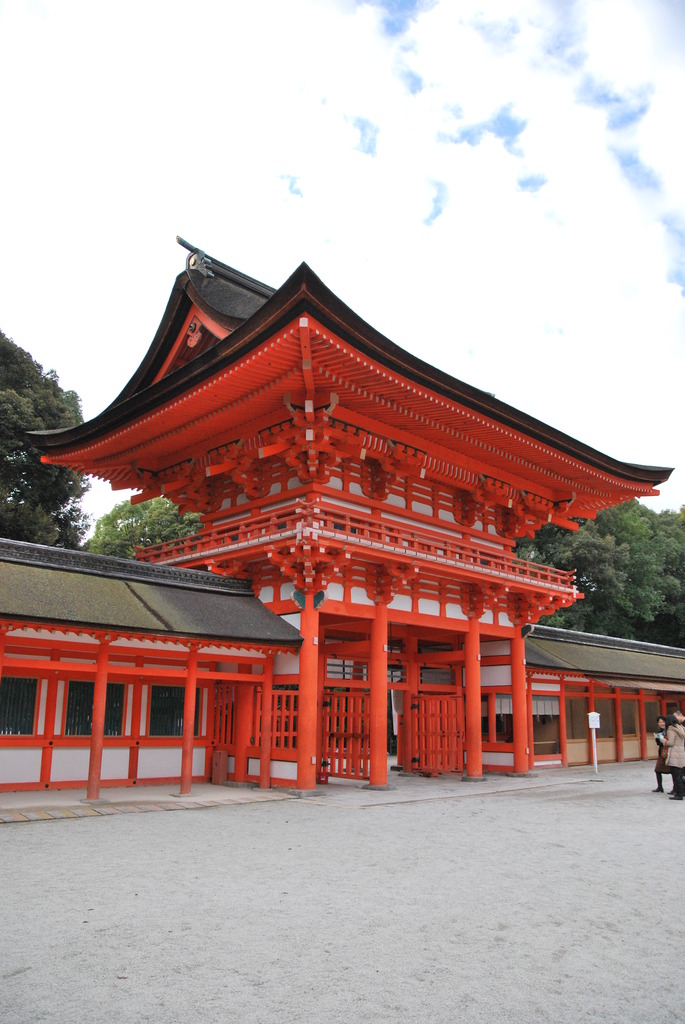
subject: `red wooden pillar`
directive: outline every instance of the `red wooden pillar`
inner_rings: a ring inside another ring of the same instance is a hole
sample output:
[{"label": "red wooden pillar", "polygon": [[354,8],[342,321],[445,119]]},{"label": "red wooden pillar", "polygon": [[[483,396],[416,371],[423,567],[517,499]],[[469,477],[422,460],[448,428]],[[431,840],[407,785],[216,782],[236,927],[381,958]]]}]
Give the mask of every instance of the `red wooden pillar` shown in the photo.
[{"label": "red wooden pillar", "polygon": [[51,778],[52,756],[54,746],[55,722],[57,699],[58,682],[56,673],[50,673],[46,680],[47,688],[43,735],[42,740],[43,746],[41,758],[41,766],[40,781],[43,788],[48,788]]},{"label": "red wooden pillar", "polygon": [[190,795],[192,782],[193,752],[195,727],[195,713],[197,685],[198,651],[197,646],[192,645],[189,651],[186,668],[182,745],[180,796]]},{"label": "red wooden pillar", "polygon": [[559,727],[560,749],[561,759],[563,767],[568,767],[567,738],[567,721],[566,714],[565,691],[563,680],[560,685],[559,696]]},{"label": "red wooden pillar", "polygon": [[318,635],[319,613],[314,609],[313,600],[314,596],[312,588],[304,590],[304,606],[301,613],[300,630],[303,640],[299,657],[298,719],[297,736],[297,785],[300,790],[315,790],[318,760],[316,743],[319,708],[318,699]]},{"label": "red wooden pillar", "polygon": [[[132,677],[131,682],[134,691],[128,691],[128,697],[131,701],[131,722],[128,777],[133,784],[137,784],[141,731],[141,721],[145,710],[142,706],[143,692],[143,677]],[[142,667],[144,663],[142,658],[136,658],[136,665]]]},{"label": "red wooden pillar", "polygon": [[[210,683],[206,691],[207,707],[207,723],[205,739],[207,743],[205,757],[205,775],[211,778],[212,774],[213,757],[215,748],[215,726],[216,704],[216,681]],[[210,666],[210,670],[217,671],[217,665],[213,662]]]},{"label": "red wooden pillar", "polygon": [[638,721],[640,749],[640,760],[646,760],[649,758],[647,737],[645,707],[645,697],[644,690],[638,690]]},{"label": "red wooden pillar", "polygon": [[511,640],[511,671],[513,727],[513,755],[514,761],[513,768],[515,774],[526,774],[529,767],[528,712],[526,693],[525,654],[525,644],[519,628],[517,628]]},{"label": "red wooden pillar", "polygon": [[534,736],[533,713],[533,703],[532,688],[526,691],[527,722],[528,734],[528,767],[532,770],[535,764],[534,755]]},{"label": "red wooden pillar", "polygon": [[376,787],[387,786],[387,634],[388,614],[387,603],[380,601],[375,607],[375,613],[371,625],[370,648],[370,772],[369,785]]},{"label": "red wooden pillar", "polygon": [[87,790],[87,800],[94,801],[98,800],[100,795],[102,756],[104,741],[104,730],[108,667],[109,639],[105,639],[100,642],[97,658],[94,686],[92,722]]},{"label": "red wooden pillar", "polygon": [[[235,749],[234,762],[234,782],[246,782],[248,775],[248,761],[254,724],[255,702],[254,685],[240,682],[234,687],[234,727],[233,732]],[[239,674],[244,675],[249,666],[239,665]]]},{"label": "red wooden pillar", "polygon": [[262,687],[261,714],[261,744],[259,789],[268,789],[271,785],[271,761],[272,725],[273,659],[270,657],[264,667],[264,673]]},{"label": "red wooden pillar", "polygon": [[418,757],[418,751],[415,744],[416,736],[416,710],[414,706],[418,699],[419,673],[418,652],[418,643],[415,636],[409,635],[407,639],[406,649],[407,653],[407,690],[403,693],[402,736],[402,756],[401,764],[405,772],[410,772],[414,769],[415,763],[414,758]]},{"label": "red wooden pillar", "polygon": [[483,771],[482,750],[481,713],[480,626],[478,619],[472,618],[469,623],[469,629],[465,636],[465,706],[467,758],[466,763],[466,774],[468,778],[482,778]]},{"label": "red wooden pillar", "polygon": [[318,652],[317,685],[317,704],[318,712],[316,718],[316,749],[317,753],[316,776],[317,782],[328,782],[328,770],[324,769],[323,762],[324,757],[323,720],[324,695],[325,683],[327,675],[327,658],[325,644],[324,628],[322,627],[319,637]]},{"label": "red wooden pillar", "polygon": [[625,759],[624,754],[623,729],[621,699],[619,688],[614,688],[614,696],[615,737],[616,745],[616,762],[623,763]]}]

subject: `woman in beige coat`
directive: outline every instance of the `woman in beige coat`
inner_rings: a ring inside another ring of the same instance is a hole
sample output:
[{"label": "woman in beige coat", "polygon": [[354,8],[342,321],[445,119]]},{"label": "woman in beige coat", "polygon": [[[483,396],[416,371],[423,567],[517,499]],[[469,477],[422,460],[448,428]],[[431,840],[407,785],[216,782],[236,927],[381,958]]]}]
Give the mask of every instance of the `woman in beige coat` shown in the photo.
[{"label": "woman in beige coat", "polygon": [[683,784],[682,771],[685,766],[685,728],[683,724],[685,717],[679,710],[673,714],[669,714],[666,720],[667,727],[666,734],[666,740],[668,767],[672,774],[674,791],[670,799],[683,801]]}]

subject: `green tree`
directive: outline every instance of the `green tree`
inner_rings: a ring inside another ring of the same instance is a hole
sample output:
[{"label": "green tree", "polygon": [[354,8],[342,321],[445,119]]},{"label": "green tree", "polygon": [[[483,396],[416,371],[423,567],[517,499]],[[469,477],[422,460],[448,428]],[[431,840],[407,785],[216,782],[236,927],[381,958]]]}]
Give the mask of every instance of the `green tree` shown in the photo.
[{"label": "green tree", "polygon": [[180,515],[178,507],[167,499],[161,497],[135,505],[125,501],[118,504],[96,522],[93,535],[84,546],[91,552],[125,558],[135,558],[135,547],[144,547],[178,539],[198,532],[200,525],[200,514],[190,512]]},{"label": "green tree", "polygon": [[595,633],[675,646],[685,646],[685,511],[657,513],[633,501],[598,514],[596,521],[582,521],[577,532],[569,532],[553,526],[543,527],[534,539],[519,542],[517,550],[520,557],[565,569],[576,569],[578,589],[585,594],[584,599],[544,620],[545,624]]},{"label": "green tree", "polygon": [[89,485],[84,477],[65,467],[45,465],[41,462],[41,454],[27,439],[25,432],[73,426],[83,422],[80,400],[74,391],[63,392],[54,369],[46,372],[29,354],[0,332],[0,536],[12,539],[78,549],[88,526],[88,517],[80,507],[80,502]]}]

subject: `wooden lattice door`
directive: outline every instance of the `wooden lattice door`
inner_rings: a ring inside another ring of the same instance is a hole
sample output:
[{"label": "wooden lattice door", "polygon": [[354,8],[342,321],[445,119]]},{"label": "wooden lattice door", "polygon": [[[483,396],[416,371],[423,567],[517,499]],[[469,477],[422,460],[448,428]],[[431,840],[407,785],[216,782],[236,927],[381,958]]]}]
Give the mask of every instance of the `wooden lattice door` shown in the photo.
[{"label": "wooden lattice door", "polygon": [[351,779],[368,779],[370,775],[370,737],[369,708],[370,698],[368,693],[325,689],[323,704],[322,757],[321,781],[326,781],[328,777]]},{"label": "wooden lattice door", "polygon": [[415,719],[415,753],[412,766],[414,771],[427,775],[434,775],[463,770],[463,740],[464,732],[462,699],[455,695],[419,695],[414,703]]}]

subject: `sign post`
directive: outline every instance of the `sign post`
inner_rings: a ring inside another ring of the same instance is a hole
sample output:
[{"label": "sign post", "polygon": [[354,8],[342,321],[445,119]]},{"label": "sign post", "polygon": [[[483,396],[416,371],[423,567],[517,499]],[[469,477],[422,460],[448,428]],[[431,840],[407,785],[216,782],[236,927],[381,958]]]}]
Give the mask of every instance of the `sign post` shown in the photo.
[{"label": "sign post", "polygon": [[596,733],[600,726],[600,715],[596,712],[590,712],[588,715],[588,723],[592,736],[592,747],[594,771],[598,773],[596,737]]}]

